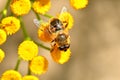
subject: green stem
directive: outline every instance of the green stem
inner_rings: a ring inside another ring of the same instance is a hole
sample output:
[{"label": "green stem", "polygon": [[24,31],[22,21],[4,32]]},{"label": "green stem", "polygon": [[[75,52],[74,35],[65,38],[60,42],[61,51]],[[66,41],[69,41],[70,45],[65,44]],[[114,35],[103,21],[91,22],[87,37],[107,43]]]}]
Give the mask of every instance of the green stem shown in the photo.
[{"label": "green stem", "polygon": [[10,16],[14,16],[13,12],[10,12]]},{"label": "green stem", "polygon": [[30,63],[30,60],[28,63],[28,73],[26,74],[31,75],[31,71],[29,67]]},{"label": "green stem", "polygon": [[41,19],[39,15],[40,14],[38,14],[34,11],[33,11],[35,14],[38,20],[42,20]]},{"label": "green stem", "polygon": [[38,20],[42,20],[41,19],[39,15],[39,13],[38,15],[35,11],[35,14]]},{"label": "green stem", "polygon": [[8,9],[9,5],[11,1],[12,0],[8,0],[5,6],[5,9]]},{"label": "green stem", "polygon": [[2,18],[1,19],[5,18],[7,15],[7,9],[4,9],[2,12]]},{"label": "green stem", "polygon": [[43,16],[50,18],[54,17],[48,14],[44,14]]},{"label": "green stem", "polygon": [[34,2],[34,0],[29,0],[32,2]]},{"label": "green stem", "polygon": [[0,14],[2,14],[2,11],[0,11]]},{"label": "green stem", "polygon": [[0,13],[1,14],[2,14],[1,20],[2,19],[7,16],[7,12],[9,5],[11,1],[12,0],[8,0],[4,8]]},{"label": "green stem", "polygon": [[20,15],[19,19],[21,23],[21,28],[23,32],[24,38],[25,39],[30,39],[30,37],[28,35],[24,24],[23,21],[22,17]]},{"label": "green stem", "polygon": [[37,45],[45,49],[50,51],[50,48],[45,46],[42,44],[34,41]]},{"label": "green stem", "polygon": [[38,13],[36,13],[33,9],[32,7],[32,10],[35,14],[37,19],[40,20],[41,20],[41,19]]},{"label": "green stem", "polygon": [[18,70],[21,60],[19,57],[15,66],[14,70],[18,71]]}]

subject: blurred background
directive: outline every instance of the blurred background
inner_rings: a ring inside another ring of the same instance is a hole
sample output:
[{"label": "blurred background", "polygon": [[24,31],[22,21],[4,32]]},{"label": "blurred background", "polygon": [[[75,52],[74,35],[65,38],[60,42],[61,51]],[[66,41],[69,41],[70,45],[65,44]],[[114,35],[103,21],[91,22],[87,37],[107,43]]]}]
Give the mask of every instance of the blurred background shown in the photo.
[{"label": "blurred background", "polygon": [[[89,0],[89,3],[87,7],[81,10],[77,10],[73,9],[70,5],[69,0],[51,0],[52,4],[50,11],[47,13],[54,16],[58,13],[59,13],[62,7],[66,6],[69,12],[73,15],[74,19],[74,24],[73,28],[70,32],[71,40],[71,47],[72,55],[70,60],[66,63],[62,65],[55,63],[52,59],[49,53],[49,51],[47,51],[41,48],[39,48],[39,55],[44,55],[49,61],[49,67],[47,73],[40,76],[40,80],[120,80],[120,0]],[[17,48],[19,44],[23,41],[23,37],[22,32],[20,29],[16,34],[13,35],[8,37],[6,43],[5,43],[1,46],[0,47],[1,48],[6,52],[6,56],[4,60],[0,65],[0,76],[5,70],[9,69],[13,69],[16,63],[18,55],[17,54]],[[23,16],[25,25],[29,34],[34,40],[39,41],[37,37],[37,26],[36,28],[32,20],[36,18],[35,17],[34,13],[32,11],[27,15]],[[27,73],[27,62],[23,61],[22,61],[20,65],[19,71],[24,75]],[[7,0],[0,0],[0,9],[1,11],[4,7]],[[45,20],[46,18],[42,16],[42,19]],[[44,43],[44,44],[49,46],[48,44]]]}]

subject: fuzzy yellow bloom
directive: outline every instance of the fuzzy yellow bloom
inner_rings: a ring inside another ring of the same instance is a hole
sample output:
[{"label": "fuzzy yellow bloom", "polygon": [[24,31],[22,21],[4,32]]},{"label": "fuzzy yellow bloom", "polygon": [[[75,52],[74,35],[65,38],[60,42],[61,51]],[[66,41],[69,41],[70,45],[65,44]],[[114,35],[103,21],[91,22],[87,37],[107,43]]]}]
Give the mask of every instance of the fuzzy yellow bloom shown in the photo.
[{"label": "fuzzy yellow bloom", "polygon": [[12,0],[12,1],[10,5],[11,10],[14,14],[18,16],[28,14],[31,8],[31,4],[30,0]]},{"label": "fuzzy yellow bloom", "polygon": [[88,0],[70,0],[71,5],[76,9],[80,9],[85,8],[88,3]]},{"label": "fuzzy yellow bloom", "polygon": [[42,23],[38,30],[38,35],[39,39],[45,42],[50,42],[55,38],[55,34],[53,33],[52,35],[49,31],[49,24],[47,23]]},{"label": "fuzzy yellow bloom", "polygon": [[50,0],[35,0],[32,6],[35,12],[40,14],[44,14],[50,9],[51,5],[51,4]]},{"label": "fuzzy yellow bloom", "polygon": [[5,31],[1,29],[0,30],[0,45],[4,43],[6,41],[7,37],[7,35]]},{"label": "fuzzy yellow bloom", "polygon": [[4,51],[1,49],[0,50],[0,62],[4,59],[5,55]]},{"label": "fuzzy yellow bloom", "polygon": [[63,24],[66,28],[66,30],[68,30],[72,28],[73,27],[73,23],[74,21],[72,15],[68,12],[65,12],[61,13],[58,17],[63,23]]},{"label": "fuzzy yellow bloom", "polygon": [[64,64],[66,62],[70,59],[71,53],[70,49],[67,49],[67,51],[63,51],[59,50],[58,46],[56,45],[52,48],[51,53],[51,55],[54,61],[60,64]]},{"label": "fuzzy yellow bloom", "polygon": [[9,70],[5,71],[2,75],[1,80],[23,80],[21,78],[21,74],[17,71],[13,70]]},{"label": "fuzzy yellow bloom", "polygon": [[24,60],[29,61],[27,60],[32,60],[36,55],[37,57],[38,51],[38,47],[34,42],[29,40],[27,40],[23,41],[19,46],[18,51],[19,56]]},{"label": "fuzzy yellow bloom", "polygon": [[7,35],[11,35],[18,31],[20,28],[20,23],[19,19],[18,19],[15,17],[9,16],[11,17],[7,17],[3,19],[2,19],[0,28],[4,29],[6,31]]},{"label": "fuzzy yellow bloom", "polygon": [[33,72],[35,74],[40,74],[38,75],[45,73],[47,71],[48,67],[48,62],[46,58],[42,56],[38,56],[34,58],[33,58],[30,63],[30,68],[31,72]]},{"label": "fuzzy yellow bloom", "polygon": [[40,80],[35,76],[31,75],[27,75],[23,77],[22,80]]}]

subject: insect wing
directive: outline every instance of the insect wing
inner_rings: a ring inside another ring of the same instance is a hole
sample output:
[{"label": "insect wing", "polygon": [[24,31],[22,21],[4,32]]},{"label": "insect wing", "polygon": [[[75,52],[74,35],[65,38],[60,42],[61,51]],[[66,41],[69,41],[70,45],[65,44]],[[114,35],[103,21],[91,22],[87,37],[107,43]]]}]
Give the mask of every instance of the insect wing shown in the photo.
[{"label": "insect wing", "polygon": [[33,18],[33,22],[38,28],[43,21],[42,20],[34,19]]},{"label": "insect wing", "polygon": [[63,12],[67,12],[67,8],[64,6],[63,6],[60,13],[61,15]]}]

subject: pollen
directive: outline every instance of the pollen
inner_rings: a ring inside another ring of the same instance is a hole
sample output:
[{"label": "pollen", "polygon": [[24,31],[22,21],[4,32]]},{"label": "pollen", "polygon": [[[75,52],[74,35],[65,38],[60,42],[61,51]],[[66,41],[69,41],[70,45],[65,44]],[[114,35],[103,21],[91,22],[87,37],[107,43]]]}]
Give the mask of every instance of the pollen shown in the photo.
[{"label": "pollen", "polygon": [[31,60],[36,56],[37,56],[38,52],[38,47],[34,42],[29,40],[27,40],[23,41],[19,46],[18,49],[18,53],[20,57],[24,60],[28,61]]},{"label": "pollen", "polygon": [[67,51],[63,51],[59,50],[58,46],[56,45],[52,48],[51,53],[52,59],[56,62],[60,64],[64,64],[65,63],[70,59],[71,53],[70,49],[67,49]]},{"label": "pollen", "polygon": [[42,23],[38,30],[38,38],[43,41],[46,42],[50,42],[55,38],[55,34],[54,33],[50,33],[49,30],[49,24],[47,23]]},{"label": "pollen", "polygon": [[9,16],[11,17],[7,17],[2,19],[0,28],[4,29],[6,31],[7,35],[11,35],[17,32],[20,28],[20,23],[19,19],[15,18],[17,17]]}]

